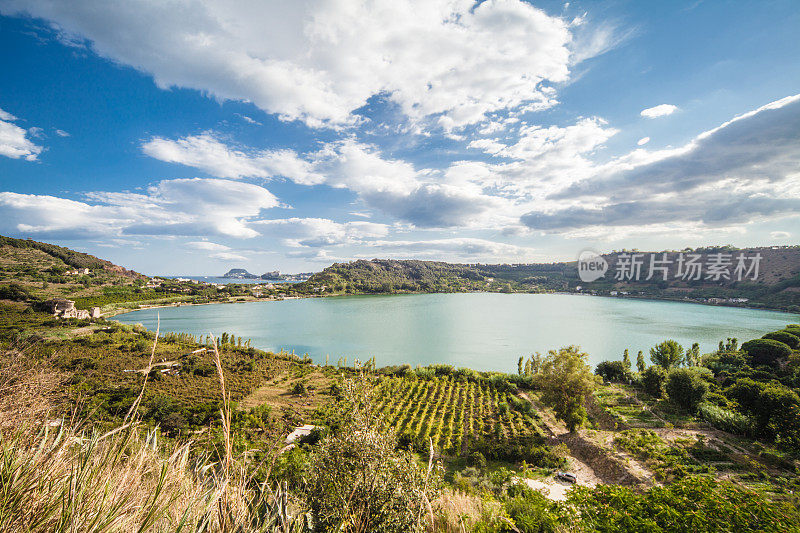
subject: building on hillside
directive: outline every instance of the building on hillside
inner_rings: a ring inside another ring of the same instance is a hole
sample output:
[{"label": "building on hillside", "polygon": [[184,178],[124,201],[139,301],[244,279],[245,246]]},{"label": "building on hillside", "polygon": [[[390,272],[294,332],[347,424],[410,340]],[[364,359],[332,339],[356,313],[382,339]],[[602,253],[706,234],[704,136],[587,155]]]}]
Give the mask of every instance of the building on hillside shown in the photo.
[{"label": "building on hillside", "polygon": [[69,271],[67,271],[66,274],[71,275],[87,275],[91,272],[89,268],[80,268],[75,270]]},{"label": "building on hillside", "polygon": [[63,318],[74,318],[79,319],[100,318],[100,307],[94,307],[91,311],[75,309],[75,302],[67,299],[56,298],[45,302],[44,303],[45,308],[56,317]]}]

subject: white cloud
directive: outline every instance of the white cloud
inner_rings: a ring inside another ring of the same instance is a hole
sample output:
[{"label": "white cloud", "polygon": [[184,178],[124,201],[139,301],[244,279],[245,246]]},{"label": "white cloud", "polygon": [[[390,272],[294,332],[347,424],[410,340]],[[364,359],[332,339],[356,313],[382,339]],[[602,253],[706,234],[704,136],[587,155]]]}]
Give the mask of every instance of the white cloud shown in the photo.
[{"label": "white cloud", "polygon": [[770,238],[773,239],[788,239],[792,236],[789,232],[783,231],[772,231],[774,232],[770,232]]},{"label": "white cloud", "polygon": [[216,259],[224,261],[245,261],[249,259],[241,254],[233,252],[219,252],[208,255],[211,258]]},{"label": "white cloud", "polygon": [[279,176],[289,177],[298,183],[310,185],[324,181],[323,177],[311,171],[309,163],[299,159],[292,150],[241,151],[224,144],[213,132],[206,132],[199,135],[189,136],[176,140],[154,137],[142,145],[143,153],[162,161],[195,167],[213,176],[237,179],[247,177],[269,178]]},{"label": "white cloud", "polygon": [[234,178],[282,176],[304,185],[324,184],[331,187],[351,190],[368,206],[421,227],[448,227],[480,224],[491,209],[501,205],[502,200],[487,195],[476,185],[465,182],[454,184],[442,181],[442,176],[429,170],[418,170],[406,161],[386,158],[373,146],[350,139],[325,144],[320,151],[302,156],[290,150],[270,151],[236,150],[227,145],[211,132],[174,140],[155,137],[144,145],[145,153],[160,160],[192,166],[214,175]]},{"label": "white cloud", "polygon": [[56,129],[55,132],[58,136],[63,137],[69,137],[70,135],[69,133],[65,131],[60,129]]},{"label": "white cloud", "polygon": [[199,250],[208,251],[226,251],[231,249],[228,246],[220,244],[207,241],[194,241],[192,242],[187,242],[186,245],[187,247]]},{"label": "white cloud", "polygon": [[0,191],[0,232],[7,234],[70,239],[132,235],[185,235],[194,236],[219,235],[238,238],[256,237],[259,233],[250,227],[250,221],[265,210],[278,206],[277,200],[268,190],[255,185],[227,180],[194,178],[188,179],[164,180],[149,188],[146,193],[93,192],[85,194],[85,202],[45,195],[31,195]]},{"label": "white cloud", "polygon": [[440,258],[444,255],[453,258],[471,258],[475,260],[490,261],[529,260],[535,256],[535,249],[477,238],[450,238],[448,239],[377,241],[364,243],[368,246],[379,250],[388,257]]},{"label": "white cloud", "polygon": [[643,137],[637,141],[637,145],[640,146],[642,146],[650,142],[650,137]]},{"label": "white cloud", "polygon": [[23,158],[29,161],[35,161],[44,148],[35,144],[27,138],[29,132],[11,122],[18,120],[15,116],[1,109],[0,110],[0,155],[15,159]]},{"label": "white cloud", "polygon": [[341,223],[322,218],[289,218],[285,219],[262,220],[254,222],[264,235],[272,235],[283,239],[284,244],[293,247],[318,247],[360,242],[365,239],[385,237],[390,229],[386,225],[362,221],[357,221]]},{"label": "white cloud", "polygon": [[598,166],[593,176],[550,196],[551,205],[535,208],[521,218],[532,229],[559,232],[572,232],[589,228],[645,227],[680,223],[687,226],[729,229],[739,224],[796,216],[800,209],[800,110],[800,94],[776,101],[744,114],[700,135],[682,147],[651,152],[639,149],[606,165]]},{"label": "white cloud", "polygon": [[432,116],[448,129],[481,121],[487,113],[528,104],[549,106],[554,103],[548,84],[568,81],[570,64],[608,49],[614,38],[604,33],[595,35],[586,45],[574,42],[569,23],[520,0],[423,0],[400,2],[385,0],[367,3],[354,0],[310,0],[287,3],[279,0],[240,4],[214,0],[199,0],[178,5],[136,0],[123,3],[97,3],[86,0],[66,3],[49,0],[3,0],[0,9],[6,15],[28,14],[53,22],[65,42],[74,44],[88,38],[91,49],[100,55],[151,74],[159,87],[184,87],[197,89],[220,99],[249,101],[286,119],[300,119],[312,126],[353,123],[353,111],[365,105],[370,97],[382,94],[415,121]]},{"label": "white cloud", "polygon": [[669,115],[673,113],[678,110],[677,106],[670,104],[661,104],[656,106],[642,110],[639,114],[643,117],[651,119]]}]

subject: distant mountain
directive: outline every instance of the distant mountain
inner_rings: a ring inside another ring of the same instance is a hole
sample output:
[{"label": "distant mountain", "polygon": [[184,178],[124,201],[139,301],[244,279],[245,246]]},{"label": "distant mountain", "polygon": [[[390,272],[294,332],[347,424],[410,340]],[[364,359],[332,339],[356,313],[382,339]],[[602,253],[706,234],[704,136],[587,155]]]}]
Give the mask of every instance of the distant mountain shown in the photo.
[{"label": "distant mountain", "polygon": [[223,278],[244,279],[259,279],[259,276],[250,273],[244,269],[233,268],[235,269],[230,269],[227,273],[222,276]]}]

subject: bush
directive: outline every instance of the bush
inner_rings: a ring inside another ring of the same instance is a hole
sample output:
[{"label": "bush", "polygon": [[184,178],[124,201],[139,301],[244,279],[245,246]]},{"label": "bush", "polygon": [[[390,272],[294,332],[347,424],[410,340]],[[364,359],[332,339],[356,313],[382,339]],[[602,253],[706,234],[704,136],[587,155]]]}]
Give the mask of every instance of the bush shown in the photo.
[{"label": "bush", "polygon": [[707,401],[699,403],[697,411],[699,416],[714,427],[720,430],[738,434],[747,435],[751,434],[753,429],[753,423],[750,418],[735,411],[726,409]]},{"label": "bush", "polygon": [[747,342],[742,345],[742,349],[749,355],[755,364],[762,364],[773,365],[779,359],[788,357],[792,352],[791,348],[785,343],[769,339],[756,339]]},{"label": "bush", "polygon": [[421,530],[420,517],[424,517],[425,503],[432,498],[436,481],[427,479],[425,470],[420,467],[409,451],[396,451],[397,441],[394,432],[388,428],[377,410],[366,384],[346,382],[340,414],[341,426],[337,433],[322,440],[311,459],[305,494],[306,504],[312,513],[315,527],[322,531],[343,531],[400,532]]},{"label": "bush", "polygon": [[800,337],[787,331],[777,331],[775,332],[769,333],[763,336],[762,339],[768,339],[778,341],[783,343],[787,345],[792,349],[796,349],[800,348]]},{"label": "bush", "polygon": [[693,368],[676,368],[669,371],[666,378],[665,384],[665,388],[670,400],[671,401],[686,410],[694,412],[699,404],[703,400],[709,389],[709,385],[702,378],[697,370]]},{"label": "bush", "polygon": [[0,285],[0,299],[3,299],[17,301],[27,301],[31,296],[30,292],[24,287],[17,283],[11,283],[9,284],[4,284]]},{"label": "bush", "polygon": [[662,396],[664,383],[666,379],[666,371],[663,367],[654,365],[649,367],[642,373],[641,380],[642,386],[645,391],[652,396],[657,398]]},{"label": "bush", "polygon": [[632,380],[632,374],[622,361],[603,361],[596,366],[595,373],[603,378],[606,382],[621,382],[626,383]]}]

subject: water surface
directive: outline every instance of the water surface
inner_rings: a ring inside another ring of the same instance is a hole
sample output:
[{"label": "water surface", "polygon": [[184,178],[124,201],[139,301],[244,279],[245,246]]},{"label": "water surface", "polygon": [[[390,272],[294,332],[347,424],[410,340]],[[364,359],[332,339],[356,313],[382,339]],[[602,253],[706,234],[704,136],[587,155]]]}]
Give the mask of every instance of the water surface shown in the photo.
[{"label": "water surface", "polygon": [[135,311],[114,318],[120,322],[131,324],[139,323],[155,331],[157,313],[161,320],[161,331],[186,332],[198,335],[227,332],[252,340],[255,347],[273,351],[281,349],[309,354],[315,362],[324,362],[327,354],[332,363],[345,356],[351,364],[356,357],[364,362],[374,355],[378,366],[397,364],[425,365],[433,363],[443,363],[483,370],[515,371],[519,356],[572,344],[578,344],[589,353],[592,366],[605,359],[621,359],[624,348],[629,348],[634,361],[638,350],[647,351],[658,342],[671,337],[687,347],[698,341],[704,353],[715,349],[719,341],[729,337],[747,340],[800,321],[798,315],[772,311],[710,306],[686,303],[560,294],[526,294],[464,293],[313,298],[264,302],[175,307]]}]

